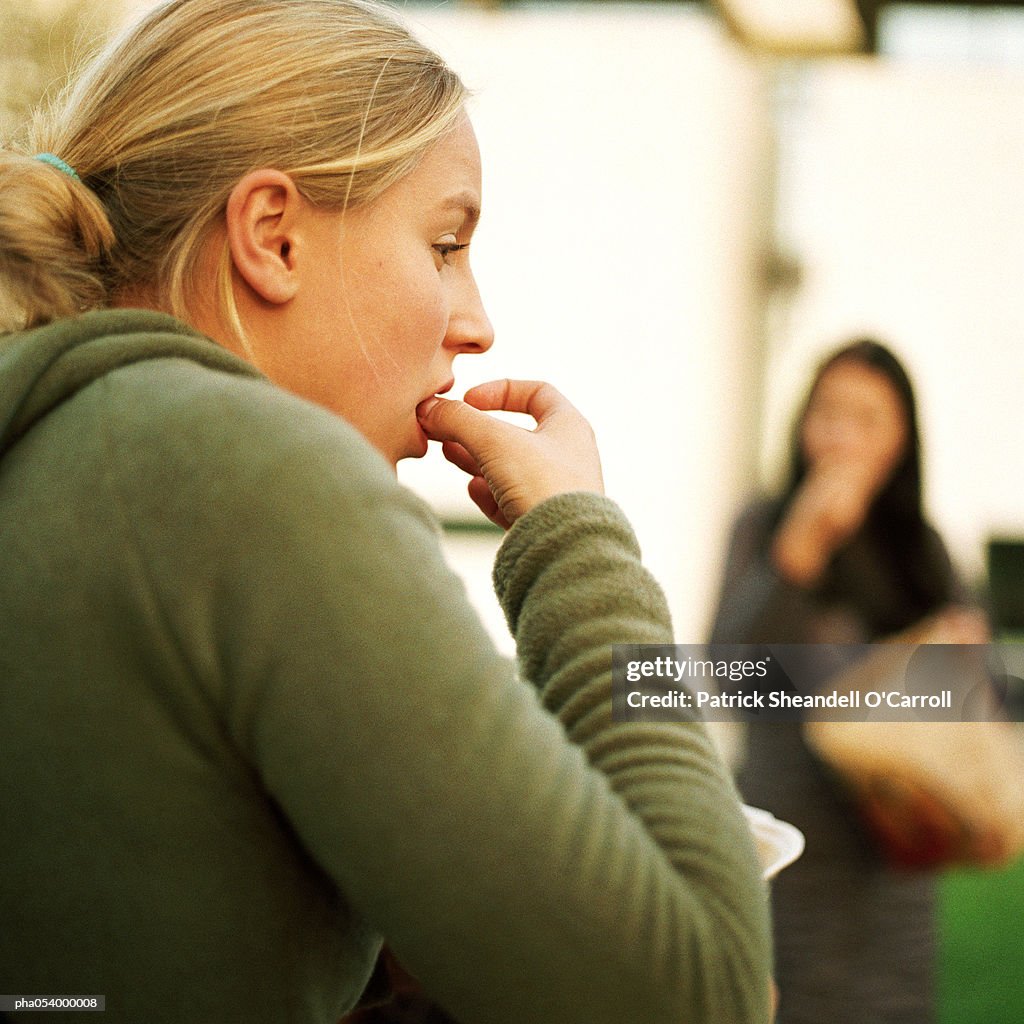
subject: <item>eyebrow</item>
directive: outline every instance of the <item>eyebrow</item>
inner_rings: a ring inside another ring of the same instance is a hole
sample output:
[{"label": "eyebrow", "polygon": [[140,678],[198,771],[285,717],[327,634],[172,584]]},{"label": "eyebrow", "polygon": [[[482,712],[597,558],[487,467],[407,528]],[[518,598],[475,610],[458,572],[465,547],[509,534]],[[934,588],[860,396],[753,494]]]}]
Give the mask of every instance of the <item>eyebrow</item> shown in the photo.
[{"label": "eyebrow", "polygon": [[467,228],[475,227],[480,217],[480,207],[473,192],[467,190],[452,195],[443,202],[443,208],[449,210],[459,210],[465,214],[465,224]]}]

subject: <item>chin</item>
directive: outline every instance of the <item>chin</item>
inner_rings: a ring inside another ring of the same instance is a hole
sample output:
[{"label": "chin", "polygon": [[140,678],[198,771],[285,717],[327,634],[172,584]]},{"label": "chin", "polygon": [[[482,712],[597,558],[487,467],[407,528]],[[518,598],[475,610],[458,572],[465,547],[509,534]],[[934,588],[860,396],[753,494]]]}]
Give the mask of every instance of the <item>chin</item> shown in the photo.
[{"label": "chin", "polygon": [[396,446],[398,453],[394,460],[395,463],[408,459],[416,459],[423,458],[428,452],[428,441],[426,436],[419,424],[415,422],[412,435],[402,444]]}]

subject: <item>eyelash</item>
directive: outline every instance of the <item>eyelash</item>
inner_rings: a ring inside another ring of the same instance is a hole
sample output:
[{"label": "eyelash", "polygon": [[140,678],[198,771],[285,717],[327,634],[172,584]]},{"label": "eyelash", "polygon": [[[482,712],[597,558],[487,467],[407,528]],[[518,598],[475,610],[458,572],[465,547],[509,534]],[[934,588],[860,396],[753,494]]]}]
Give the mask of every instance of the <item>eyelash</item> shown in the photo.
[{"label": "eyelash", "polygon": [[434,246],[435,251],[440,255],[443,263],[447,264],[449,256],[453,253],[462,251],[469,248],[469,243],[442,243]]}]

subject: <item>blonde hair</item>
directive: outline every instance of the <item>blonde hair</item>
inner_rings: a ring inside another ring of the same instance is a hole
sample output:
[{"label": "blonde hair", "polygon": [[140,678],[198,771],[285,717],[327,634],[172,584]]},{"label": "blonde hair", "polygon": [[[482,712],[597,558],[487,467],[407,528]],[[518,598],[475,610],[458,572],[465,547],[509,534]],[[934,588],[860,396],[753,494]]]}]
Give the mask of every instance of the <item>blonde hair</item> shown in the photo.
[{"label": "blonde hair", "polygon": [[[457,123],[467,92],[456,75],[380,6],[360,0],[170,0],[152,11],[98,56],[52,110],[36,120],[23,153],[0,152],[0,287],[12,312],[2,330],[30,327],[106,305],[121,289],[150,288],[161,307],[186,320],[201,252],[222,218],[231,189],[248,171],[269,166],[289,174],[302,194],[318,206],[342,209],[371,201],[413,168],[425,151]],[[242,344],[245,336],[232,296],[230,256],[226,241],[217,269],[220,310]],[[41,151],[57,154],[77,171],[81,182],[29,155]]]}]

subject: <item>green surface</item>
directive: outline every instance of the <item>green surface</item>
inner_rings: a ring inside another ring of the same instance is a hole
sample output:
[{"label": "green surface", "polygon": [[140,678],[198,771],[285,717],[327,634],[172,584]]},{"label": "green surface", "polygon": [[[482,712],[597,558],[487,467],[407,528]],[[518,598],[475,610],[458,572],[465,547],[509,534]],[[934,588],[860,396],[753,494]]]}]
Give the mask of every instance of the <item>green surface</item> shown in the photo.
[{"label": "green surface", "polygon": [[1024,1020],[1024,861],[1024,857],[1009,868],[998,872],[962,871],[944,875],[940,885],[940,1005],[939,1024],[1022,1024]]}]

